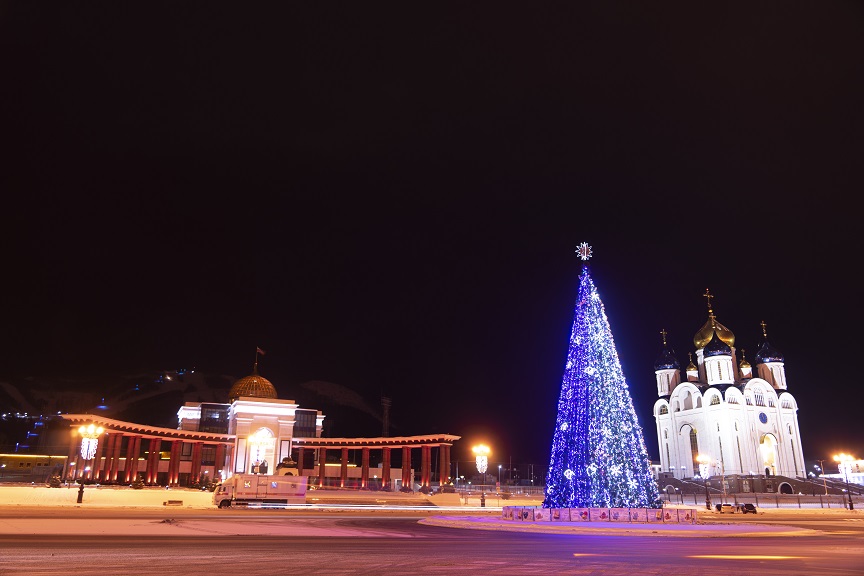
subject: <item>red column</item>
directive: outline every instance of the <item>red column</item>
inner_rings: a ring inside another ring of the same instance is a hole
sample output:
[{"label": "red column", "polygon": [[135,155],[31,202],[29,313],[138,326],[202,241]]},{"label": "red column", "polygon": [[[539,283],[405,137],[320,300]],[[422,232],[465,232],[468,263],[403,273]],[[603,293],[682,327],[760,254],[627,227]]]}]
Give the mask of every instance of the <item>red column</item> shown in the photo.
[{"label": "red column", "polygon": [[161,438],[150,438],[146,472],[146,484],[155,484],[158,480],[158,466],[160,457],[161,443]]},{"label": "red column", "polygon": [[136,435],[130,437],[127,446],[127,450],[125,472],[125,483],[129,483],[137,479],[138,459],[140,454],[141,440],[141,436]]},{"label": "red column", "polygon": [[421,448],[421,486],[429,488],[430,483],[430,475],[431,447],[427,445],[423,445]]},{"label": "red column", "polygon": [[412,482],[410,477],[411,471],[411,448],[406,446],[402,450],[402,487],[412,488]]},{"label": "red column", "polygon": [[319,488],[324,486],[326,472],[325,467],[326,459],[326,455],[327,447],[319,447]]},{"label": "red column", "polygon": [[389,489],[391,480],[391,447],[384,447],[382,450],[382,488]]},{"label": "red column", "polygon": [[347,481],[348,459],[348,447],[342,447],[341,452],[340,484],[341,489],[345,487]]},{"label": "red column", "polygon": [[199,480],[201,468],[202,450],[202,442],[193,442],[190,476],[190,483],[193,483]]},{"label": "red column", "polygon": [[94,478],[102,482],[108,482],[110,479],[110,472],[115,446],[116,434],[112,432],[106,434],[104,440],[104,465],[100,465],[99,469],[94,469]]},{"label": "red column", "polygon": [[97,474],[102,468],[102,455],[105,450],[105,445],[108,440],[108,433],[103,433],[98,439],[98,441],[95,455],[91,465],[91,470],[86,475],[87,479],[98,479]]},{"label": "red column", "polygon": [[450,445],[441,445],[439,448],[439,456],[440,460],[439,465],[440,470],[439,479],[440,486],[443,486],[450,481]]},{"label": "red column", "polygon": [[176,487],[179,483],[179,468],[180,452],[182,441],[178,440],[173,440],[171,444],[169,467],[169,479],[168,486]]},{"label": "red column", "polygon": [[108,475],[107,473],[107,478],[109,482],[116,482],[119,475],[120,458],[122,445],[122,441],[124,436],[121,432],[114,435],[114,446],[112,452],[112,456],[110,460],[110,467]]},{"label": "red column", "polygon": [[298,476],[302,476],[304,471],[304,467],[305,447],[298,447],[298,457],[297,461],[298,469]]},{"label": "red column", "polygon": [[369,474],[369,467],[370,447],[363,447],[362,450],[361,478],[361,488],[368,488]]},{"label": "red column", "polygon": [[224,468],[225,463],[226,451],[226,447],[224,443],[219,443],[216,447],[215,453],[214,472],[214,481],[219,482],[222,478],[221,474]]}]

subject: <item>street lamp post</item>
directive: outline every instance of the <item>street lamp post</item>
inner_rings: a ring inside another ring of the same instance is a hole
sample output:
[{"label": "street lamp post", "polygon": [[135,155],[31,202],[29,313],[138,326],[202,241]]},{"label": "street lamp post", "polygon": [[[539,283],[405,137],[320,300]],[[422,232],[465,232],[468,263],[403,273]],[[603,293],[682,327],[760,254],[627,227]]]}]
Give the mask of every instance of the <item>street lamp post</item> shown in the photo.
[{"label": "street lamp post", "polygon": [[838,462],[838,468],[842,469],[845,477],[846,489],[848,500],[848,508],[850,511],[854,509],[851,493],[848,474],[851,468],[851,464],[855,459],[853,456],[845,454],[834,455],[834,460]]},{"label": "street lamp post", "polygon": [[825,491],[825,495],[827,496],[828,494],[827,487],[827,483],[824,474],[824,461],[826,460],[817,460],[819,463],[819,467],[817,467],[818,470],[823,480],[823,487]]},{"label": "street lamp post", "polygon": [[699,464],[699,469],[705,489],[706,505],[706,510],[711,510],[711,499],[707,484],[707,479],[708,475],[710,458],[708,456],[698,455],[696,459]]},{"label": "street lamp post", "polygon": [[502,466],[500,463],[498,466],[498,486],[500,490],[501,480],[501,474]]},{"label": "street lamp post", "polygon": [[[98,439],[104,431],[103,427],[98,427],[91,423],[89,426],[81,426],[78,431],[82,438],[80,449],[81,458],[87,463],[94,458],[98,444]],[[77,503],[83,503],[83,497],[85,477],[82,475],[79,479],[80,484],[77,496]]]},{"label": "street lamp post", "polygon": [[488,463],[488,456],[490,452],[489,446],[479,445],[472,448],[476,458],[476,464],[478,472],[483,474],[483,485],[481,488],[481,507],[485,507],[485,498],[486,474]]}]

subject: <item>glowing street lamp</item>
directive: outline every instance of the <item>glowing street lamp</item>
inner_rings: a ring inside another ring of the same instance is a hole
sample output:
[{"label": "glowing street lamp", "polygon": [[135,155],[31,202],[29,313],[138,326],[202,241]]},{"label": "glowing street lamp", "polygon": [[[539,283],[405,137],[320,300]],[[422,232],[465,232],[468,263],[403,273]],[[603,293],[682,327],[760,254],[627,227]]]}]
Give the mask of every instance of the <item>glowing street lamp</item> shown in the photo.
[{"label": "glowing street lamp", "polygon": [[488,463],[488,456],[491,451],[489,447],[484,445],[479,445],[472,448],[476,458],[476,464],[478,472],[483,474],[483,486],[481,489],[481,507],[485,507],[485,496],[486,474]]},{"label": "glowing street lamp", "polygon": [[[104,431],[103,427],[97,427],[92,423],[88,425],[79,427],[78,432],[82,438],[80,449],[81,458],[85,461],[85,471],[91,470],[87,463],[95,457],[98,445],[98,439]],[[83,471],[82,476],[79,481],[80,483],[77,496],[77,503],[83,503],[84,481]],[[86,472],[89,474],[93,472]]]},{"label": "glowing street lamp", "polygon": [[853,456],[841,453],[833,457],[834,460],[838,462],[838,469],[844,473],[846,485],[846,489],[848,500],[848,507],[850,511],[854,509],[853,506],[849,481],[849,473],[851,470],[852,462],[856,460]]},{"label": "glowing street lamp", "polygon": [[709,468],[709,465],[711,461],[710,457],[701,454],[697,456],[696,460],[699,464],[699,469],[705,489],[706,503],[706,507],[709,511],[711,508],[711,502],[710,495],[707,484],[707,480]]}]

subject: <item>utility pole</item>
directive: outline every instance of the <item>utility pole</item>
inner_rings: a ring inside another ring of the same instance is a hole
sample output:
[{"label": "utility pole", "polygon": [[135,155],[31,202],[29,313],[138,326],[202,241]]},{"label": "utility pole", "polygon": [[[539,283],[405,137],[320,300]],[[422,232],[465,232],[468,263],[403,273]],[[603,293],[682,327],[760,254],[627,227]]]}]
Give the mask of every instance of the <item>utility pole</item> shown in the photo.
[{"label": "utility pole", "polygon": [[825,492],[826,497],[828,494],[827,487],[827,483],[824,474],[824,461],[826,460],[817,460],[820,464],[820,474],[822,477],[823,481],[823,485]]}]

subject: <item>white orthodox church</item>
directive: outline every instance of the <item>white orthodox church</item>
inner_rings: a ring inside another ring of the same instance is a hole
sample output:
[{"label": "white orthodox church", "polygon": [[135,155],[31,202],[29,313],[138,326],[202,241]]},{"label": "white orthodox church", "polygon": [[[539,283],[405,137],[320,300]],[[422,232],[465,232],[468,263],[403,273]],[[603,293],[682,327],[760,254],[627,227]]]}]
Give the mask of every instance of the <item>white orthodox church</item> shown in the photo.
[{"label": "white orthodox church", "polygon": [[708,301],[708,320],[694,337],[696,364],[691,353],[683,381],[679,364],[667,345],[665,330],[661,331],[664,347],[654,367],[659,398],[654,407],[662,472],[679,479],[720,475],[806,476],[795,398],[788,392],[783,356],[769,345],[765,325],[762,321],[763,342],[755,357],[756,373],[743,355],[736,357],[735,335],[717,320],[711,305],[712,295],[706,290],[705,296]]}]

